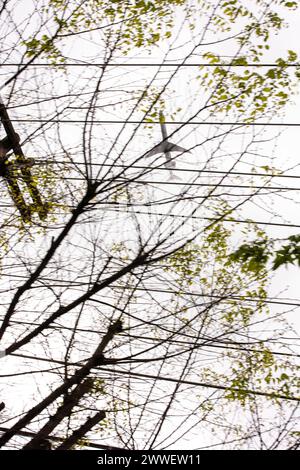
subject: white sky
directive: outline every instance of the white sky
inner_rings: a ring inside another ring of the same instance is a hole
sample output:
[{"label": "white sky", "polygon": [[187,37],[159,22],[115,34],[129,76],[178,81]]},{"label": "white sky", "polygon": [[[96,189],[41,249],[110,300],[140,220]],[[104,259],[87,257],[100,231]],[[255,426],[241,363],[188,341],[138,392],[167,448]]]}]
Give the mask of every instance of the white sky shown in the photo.
[{"label": "white sky", "polygon": [[[296,224],[300,225],[299,212],[299,193],[294,191],[291,198],[285,199],[281,197],[262,197],[259,203],[259,207],[251,203],[246,205],[239,214],[239,218],[252,218],[258,221],[267,221]],[[199,105],[199,100],[203,99],[200,91],[195,92],[198,83],[193,79],[194,69],[182,69],[169,92],[166,114],[179,107],[183,108],[175,118],[183,121],[188,118]],[[272,153],[274,166],[282,171],[292,167],[291,173],[300,175],[298,148],[299,127],[285,130],[275,142],[261,145],[263,153]],[[280,269],[274,276],[270,291],[270,297],[277,296],[299,301],[298,284],[299,269],[291,267]],[[272,39],[274,56],[280,56],[289,48],[295,50],[300,55],[300,45],[297,41],[299,25],[299,11],[291,13],[287,19],[290,25],[280,36]],[[150,68],[127,68],[126,79],[120,76],[120,69],[110,72],[108,85],[122,88],[125,82],[127,90],[132,90],[136,87],[140,87],[153,72]],[[214,131],[205,126],[190,126],[180,131],[170,140],[188,148],[197,145]],[[155,125],[152,131],[141,130],[128,149],[128,154],[132,159],[150,148],[160,140],[160,127]],[[193,151],[192,156],[188,155],[179,156],[176,162],[178,167],[184,167],[192,170],[203,167],[212,147],[208,144]],[[80,42],[72,42],[67,54],[74,59],[79,58],[86,61],[99,50],[98,43],[94,44],[85,38]],[[101,125],[99,129],[99,162],[106,152],[120,126],[116,125]],[[230,153],[240,150],[242,143],[242,136],[229,140],[224,146],[224,156],[227,151],[227,158],[217,158],[210,168],[226,170],[230,164]],[[300,122],[299,110],[300,98],[296,97],[293,104],[288,105],[284,117],[274,115],[274,121]],[[143,51],[132,52],[132,62],[160,62],[166,49],[163,44],[160,50],[156,47],[149,59]],[[63,141],[70,147],[78,142],[81,137],[79,133],[80,125],[69,124],[64,127]],[[100,119],[123,119],[127,110],[117,109],[107,113],[105,108],[97,113]],[[269,235],[281,238],[300,231],[295,229],[264,227]],[[62,75],[44,87],[60,93],[67,87]],[[87,69],[71,71],[73,83],[87,79],[91,70]],[[154,190],[155,197],[178,191],[177,187],[164,186]],[[279,184],[296,187],[298,180],[288,179],[272,181],[272,185]],[[32,110],[24,108],[16,111],[18,117],[32,116]],[[84,119],[84,112],[76,109],[72,111],[71,118]],[[246,163],[239,165],[237,170],[250,171],[254,160],[250,160],[248,166]],[[148,178],[163,180],[166,172],[158,171]],[[22,129],[24,134],[39,125],[24,123]],[[266,135],[276,134],[277,128],[268,128]],[[164,71],[160,75],[159,84],[169,75]],[[10,370],[13,364],[8,359],[4,372]],[[258,157],[255,162],[258,166],[264,164],[263,158]],[[291,319],[298,328],[296,314],[290,314]],[[177,128],[174,124],[167,127],[169,134]],[[198,444],[198,439],[189,443],[192,449]],[[202,442],[209,445],[211,437],[207,436]],[[122,234],[116,230],[114,237],[122,239]],[[186,173],[180,173],[181,181],[186,181]],[[179,55],[177,50],[169,59],[173,60]],[[265,211],[267,207],[272,213],[275,209],[277,217]],[[180,51],[183,58],[187,49],[183,47]],[[210,182],[212,177],[204,177],[202,181]],[[206,217],[211,215],[209,207],[206,207]],[[123,139],[124,143],[130,134],[125,133]],[[104,92],[99,103],[105,102]],[[17,395],[16,406],[22,397]],[[46,151],[45,144],[41,142],[41,148]],[[180,42],[185,43],[181,32]],[[187,443],[183,442],[182,447],[187,449]],[[46,114],[50,112],[50,106],[45,110]],[[261,178],[257,178],[256,182],[261,183]],[[231,53],[225,49],[225,55]],[[121,217],[119,227],[123,222]],[[31,389],[26,391],[31,395]],[[8,395],[4,400],[10,400]],[[49,79],[46,74],[45,82]],[[131,61],[131,57],[124,59]],[[96,41],[99,35],[95,35]],[[192,62],[196,61],[194,56]],[[26,349],[30,351],[30,346]]]}]

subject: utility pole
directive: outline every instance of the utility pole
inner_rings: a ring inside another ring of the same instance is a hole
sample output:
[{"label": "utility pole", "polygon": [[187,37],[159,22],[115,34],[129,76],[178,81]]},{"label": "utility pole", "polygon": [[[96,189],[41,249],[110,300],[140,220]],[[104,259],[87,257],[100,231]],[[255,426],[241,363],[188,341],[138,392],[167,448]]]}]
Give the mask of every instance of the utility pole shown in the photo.
[{"label": "utility pole", "polygon": [[[21,215],[24,222],[29,222],[31,219],[31,214],[34,210],[37,212],[41,221],[45,219],[48,211],[47,204],[43,203],[38,189],[30,170],[30,168],[34,163],[34,159],[26,159],[20,144],[20,137],[15,131],[5,106],[0,95],[0,118],[3,126],[6,133],[6,137],[0,141],[0,176],[3,176],[7,182],[10,194]],[[33,203],[32,205],[28,205],[25,201],[13,171],[14,168],[20,170],[21,176],[27,187]],[[12,164],[7,161],[8,160],[7,153],[12,150],[16,158],[16,162]]]}]

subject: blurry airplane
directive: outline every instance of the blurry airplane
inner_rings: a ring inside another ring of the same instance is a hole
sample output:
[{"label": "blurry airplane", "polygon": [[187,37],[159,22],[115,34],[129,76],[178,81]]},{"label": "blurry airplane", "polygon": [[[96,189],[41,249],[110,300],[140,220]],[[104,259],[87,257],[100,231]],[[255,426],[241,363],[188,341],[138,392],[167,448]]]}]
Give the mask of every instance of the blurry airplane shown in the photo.
[{"label": "blurry airplane", "polygon": [[145,157],[150,157],[156,154],[164,153],[166,160],[164,166],[170,171],[170,175],[172,179],[179,179],[174,174],[172,170],[176,168],[176,164],[175,160],[171,156],[171,152],[191,153],[190,151],[182,147],[175,144],[171,143],[167,140],[168,138],[166,128],[165,119],[163,114],[160,110],[159,117],[163,141],[157,145],[151,150],[145,154]]}]

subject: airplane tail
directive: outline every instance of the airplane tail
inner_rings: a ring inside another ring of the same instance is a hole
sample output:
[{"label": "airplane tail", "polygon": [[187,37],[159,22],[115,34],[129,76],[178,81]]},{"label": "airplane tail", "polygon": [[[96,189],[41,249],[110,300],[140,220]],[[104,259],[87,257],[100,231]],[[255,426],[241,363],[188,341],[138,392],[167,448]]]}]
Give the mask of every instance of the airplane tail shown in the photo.
[{"label": "airplane tail", "polygon": [[177,177],[171,169],[170,171],[170,175],[168,180],[171,181],[181,181],[181,179],[178,175]]}]

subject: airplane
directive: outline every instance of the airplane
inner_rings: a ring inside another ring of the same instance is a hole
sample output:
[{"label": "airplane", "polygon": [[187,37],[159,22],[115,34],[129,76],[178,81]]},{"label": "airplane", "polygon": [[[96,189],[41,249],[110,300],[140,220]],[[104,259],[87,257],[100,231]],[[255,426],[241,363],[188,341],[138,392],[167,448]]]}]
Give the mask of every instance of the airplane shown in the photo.
[{"label": "airplane", "polygon": [[[41,220],[45,220],[48,210],[47,204],[43,203],[35,180],[31,173],[30,169],[35,163],[33,158],[26,159],[20,145],[20,136],[15,132],[4,104],[0,97],[0,117],[7,136],[0,141],[0,175],[6,180],[10,194],[14,203],[18,209],[24,222],[30,222],[32,212],[36,211]],[[20,178],[25,182],[32,200],[33,204],[26,203],[18,183]],[[9,162],[7,154],[12,150],[16,158],[14,162]]]},{"label": "airplane", "polygon": [[191,153],[190,151],[178,145],[172,143],[167,140],[168,138],[166,128],[165,119],[161,110],[159,114],[159,119],[163,141],[157,145],[151,150],[145,154],[145,157],[150,157],[156,154],[160,153],[164,153],[166,160],[164,166],[170,171],[170,175],[173,180],[177,178],[174,174],[172,170],[176,168],[176,164],[175,160],[171,156],[171,152]]}]

